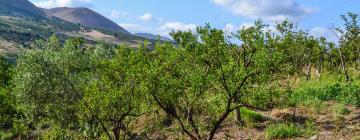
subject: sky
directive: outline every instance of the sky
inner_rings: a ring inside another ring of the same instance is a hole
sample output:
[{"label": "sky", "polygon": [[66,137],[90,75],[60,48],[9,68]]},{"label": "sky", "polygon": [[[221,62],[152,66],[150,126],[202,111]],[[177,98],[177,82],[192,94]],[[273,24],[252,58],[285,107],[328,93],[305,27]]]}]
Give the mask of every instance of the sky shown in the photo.
[{"label": "sky", "polygon": [[64,7],[87,7],[109,18],[132,33],[144,33],[142,32],[157,34],[164,36],[170,36],[167,34],[173,30],[193,30],[198,26],[202,26],[209,22],[211,26],[222,29],[226,32],[233,32],[245,26],[249,26],[256,20],[260,18],[271,27],[277,22],[287,19],[297,24],[299,28],[306,30],[312,35],[317,37],[324,36],[333,41],[337,40],[331,29],[341,26],[343,23],[340,16],[349,12],[360,14],[360,0],[29,0],[36,5],[43,8]]}]

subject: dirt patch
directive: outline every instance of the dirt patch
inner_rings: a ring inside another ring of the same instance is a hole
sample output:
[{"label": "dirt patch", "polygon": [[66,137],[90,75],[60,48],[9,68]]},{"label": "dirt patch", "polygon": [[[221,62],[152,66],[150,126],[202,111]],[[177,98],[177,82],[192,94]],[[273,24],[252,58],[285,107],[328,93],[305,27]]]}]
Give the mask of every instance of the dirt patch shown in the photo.
[{"label": "dirt patch", "polygon": [[0,53],[11,53],[13,54],[17,52],[17,46],[19,46],[15,43],[7,41],[1,38],[0,39]]}]

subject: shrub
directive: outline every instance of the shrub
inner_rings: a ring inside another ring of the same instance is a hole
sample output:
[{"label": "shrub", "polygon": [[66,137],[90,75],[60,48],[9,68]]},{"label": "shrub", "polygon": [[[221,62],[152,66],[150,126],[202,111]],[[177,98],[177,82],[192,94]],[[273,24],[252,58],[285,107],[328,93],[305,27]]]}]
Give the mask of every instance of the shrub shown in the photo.
[{"label": "shrub", "polygon": [[265,131],[266,137],[268,139],[288,138],[291,138],[300,136],[304,133],[303,132],[301,128],[296,126],[293,124],[283,123],[279,123],[281,124],[273,124],[267,127]]},{"label": "shrub", "polygon": [[316,134],[316,123],[314,121],[308,120],[305,122],[305,129],[304,136],[312,136]]}]

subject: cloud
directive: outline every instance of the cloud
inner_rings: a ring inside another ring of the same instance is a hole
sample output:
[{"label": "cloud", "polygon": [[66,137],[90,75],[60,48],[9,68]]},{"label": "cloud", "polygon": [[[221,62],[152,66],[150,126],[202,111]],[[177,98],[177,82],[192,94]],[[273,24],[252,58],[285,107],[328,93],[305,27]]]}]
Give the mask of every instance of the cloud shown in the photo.
[{"label": "cloud", "polygon": [[168,22],[161,26],[161,29],[168,30],[182,31],[195,30],[197,26],[198,25],[192,24],[186,24],[179,22]]},{"label": "cloud", "polygon": [[192,31],[196,29],[197,25],[193,24],[187,24],[179,22],[166,22],[157,27],[147,27],[137,24],[128,23],[124,23],[118,24],[127,30],[133,33],[150,33],[163,36],[170,37],[169,34],[172,31],[186,31],[190,30]]},{"label": "cloud", "polygon": [[294,0],[210,0],[213,2],[218,5],[224,6],[236,15],[249,17],[250,18],[262,18],[266,20],[275,21],[283,20],[287,19],[292,20],[298,20],[304,16],[313,12],[317,10],[314,8],[306,7],[301,5],[297,2]]},{"label": "cloud", "polygon": [[34,4],[39,7],[46,8],[63,7],[72,7],[76,6],[87,7],[91,7],[92,5],[91,0],[44,0],[46,1],[35,2]]},{"label": "cloud", "polygon": [[141,21],[152,22],[156,22],[158,24],[162,24],[164,23],[164,19],[162,18],[155,17],[152,13],[144,13],[143,15],[138,17],[138,19],[143,20]]},{"label": "cloud", "polygon": [[150,13],[146,13],[144,14],[138,18],[144,21],[149,21],[154,20],[154,18],[152,14]]},{"label": "cloud", "polygon": [[335,33],[329,29],[328,28],[320,27],[314,27],[316,28],[312,28],[309,32],[309,35],[313,36],[317,38],[324,37],[329,41],[331,41],[335,43],[339,42],[338,41],[337,35],[335,35]]},{"label": "cloud", "polygon": [[[243,23],[239,24],[241,25],[236,25],[229,23],[225,25],[224,29],[223,29],[226,34],[229,34],[234,33],[244,28],[249,28],[255,25],[254,24],[254,23],[245,22]],[[276,27],[270,25],[265,27],[264,26],[263,31],[268,31],[275,34],[280,34],[280,33],[276,28]]]}]

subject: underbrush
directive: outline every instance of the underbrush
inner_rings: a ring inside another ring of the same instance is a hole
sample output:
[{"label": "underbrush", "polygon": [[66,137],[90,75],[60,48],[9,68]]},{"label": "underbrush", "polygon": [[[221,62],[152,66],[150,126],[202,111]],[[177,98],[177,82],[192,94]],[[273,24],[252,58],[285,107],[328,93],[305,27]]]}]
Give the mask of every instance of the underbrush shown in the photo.
[{"label": "underbrush", "polygon": [[293,124],[281,123],[279,124],[273,124],[267,127],[265,131],[266,135],[266,138],[269,139],[285,138],[289,138],[298,137],[302,135],[301,128]]},{"label": "underbrush", "polygon": [[351,105],[358,107],[360,107],[360,86],[352,84],[348,85],[344,85],[340,84],[336,83],[338,84],[323,86],[325,87],[321,87],[313,86],[315,87],[302,88],[293,92],[293,93],[289,98],[290,101],[295,102],[295,104],[302,104],[307,102],[319,100],[324,101],[329,101],[331,100],[336,101],[340,103]]},{"label": "underbrush", "polygon": [[278,139],[285,138],[304,137],[308,137],[314,135],[316,131],[316,127],[314,122],[310,121],[306,121],[306,123],[302,126],[297,125],[292,123],[278,123],[269,125],[265,130],[265,133],[266,139]]},{"label": "underbrush", "polygon": [[252,110],[250,110],[246,108],[241,108],[241,115],[246,122],[253,122],[255,123],[265,121],[265,119],[261,114],[256,112]]},{"label": "underbrush", "polygon": [[[360,84],[356,80],[349,84],[343,81],[343,76],[339,74],[326,74],[322,78],[314,80],[308,81],[301,81],[300,84],[295,87],[288,97],[288,105],[301,105],[306,106],[310,105],[315,107],[321,107],[321,102],[326,101],[335,101],[347,105],[352,105],[360,108]],[[353,74],[354,76],[357,74]]]}]

